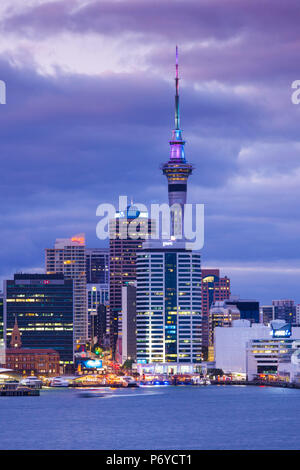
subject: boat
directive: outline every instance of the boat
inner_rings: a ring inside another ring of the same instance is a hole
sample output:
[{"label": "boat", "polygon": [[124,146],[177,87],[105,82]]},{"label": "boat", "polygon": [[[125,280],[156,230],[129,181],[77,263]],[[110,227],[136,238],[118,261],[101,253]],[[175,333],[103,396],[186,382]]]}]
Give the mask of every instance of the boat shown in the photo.
[{"label": "boat", "polygon": [[133,377],[129,376],[124,376],[123,375],[122,380],[126,382],[128,388],[129,387],[139,387],[139,384],[138,383]]},{"label": "boat", "polygon": [[102,398],[113,395],[112,394],[112,393],[106,390],[99,390],[99,388],[90,388],[92,389],[82,390],[78,392],[78,396],[81,398]]},{"label": "boat", "polygon": [[51,380],[50,385],[52,387],[69,387],[69,380],[63,377],[56,377]]},{"label": "boat", "polygon": [[0,396],[10,397],[15,396],[39,396],[40,394],[40,390],[36,388],[32,387],[29,387],[22,385],[17,381],[11,380],[12,381],[7,381],[3,383],[0,383]]},{"label": "boat", "polygon": [[36,377],[34,376],[28,376],[20,381],[20,384],[30,388],[39,389],[43,388],[42,387],[42,381]]},{"label": "boat", "polygon": [[166,376],[164,375],[148,375],[150,376],[145,375],[143,379],[141,380],[140,384],[143,386],[167,386],[172,384],[171,380]]}]

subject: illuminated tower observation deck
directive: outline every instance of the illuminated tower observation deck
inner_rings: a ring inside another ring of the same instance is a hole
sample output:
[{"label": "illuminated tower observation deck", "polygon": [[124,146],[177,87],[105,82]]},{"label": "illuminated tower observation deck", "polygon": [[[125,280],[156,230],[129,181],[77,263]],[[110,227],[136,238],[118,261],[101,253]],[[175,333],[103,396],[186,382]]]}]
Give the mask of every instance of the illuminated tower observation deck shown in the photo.
[{"label": "illuminated tower observation deck", "polygon": [[178,204],[181,206],[183,215],[184,204],[186,203],[187,185],[188,176],[193,172],[193,166],[186,162],[184,147],[185,143],[182,137],[182,131],[180,128],[179,101],[179,87],[178,64],[178,48],[176,45],[176,69],[175,84],[176,88],[175,101],[175,128],[172,133],[172,139],[170,143],[171,148],[169,161],[162,166],[163,174],[167,176],[168,182],[168,191],[169,205]]}]

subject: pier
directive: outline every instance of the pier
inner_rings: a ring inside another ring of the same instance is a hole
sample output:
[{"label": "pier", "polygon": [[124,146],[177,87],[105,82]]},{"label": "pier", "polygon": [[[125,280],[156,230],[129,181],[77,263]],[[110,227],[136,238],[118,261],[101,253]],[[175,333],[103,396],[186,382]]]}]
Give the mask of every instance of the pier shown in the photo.
[{"label": "pier", "polygon": [[18,382],[13,382],[15,381],[9,382],[9,381],[2,384],[0,384],[0,396],[8,397],[9,396],[40,396],[40,391],[39,389],[20,386]]}]

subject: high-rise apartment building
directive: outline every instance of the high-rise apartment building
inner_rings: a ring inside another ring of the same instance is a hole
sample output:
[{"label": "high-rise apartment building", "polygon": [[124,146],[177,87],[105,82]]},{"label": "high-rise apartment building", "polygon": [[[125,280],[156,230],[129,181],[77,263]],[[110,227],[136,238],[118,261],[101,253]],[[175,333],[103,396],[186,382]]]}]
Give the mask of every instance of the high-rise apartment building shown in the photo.
[{"label": "high-rise apartment building", "polygon": [[166,365],[166,372],[179,372],[190,371],[194,364],[201,363],[201,261],[199,253],[186,250],[180,242],[173,241],[168,247],[164,247],[145,242],[143,251],[138,254],[137,265],[137,299],[136,303],[137,313],[137,363],[161,363]]},{"label": "high-rise apartment building", "polygon": [[223,277],[220,276],[220,269],[202,269],[202,348],[204,357],[207,358],[208,353],[209,341],[209,315],[210,309],[213,303],[229,299],[230,295],[230,280],[227,276]]},{"label": "high-rise apartment building", "polygon": [[57,239],[54,248],[46,249],[46,271],[48,274],[59,273],[63,272],[65,279],[73,279],[74,291],[74,341],[76,345],[85,344],[88,339],[88,321],[86,299],[86,263],[85,240],[84,234],[80,234],[66,239]]},{"label": "high-rise apartment building", "polygon": [[[110,329],[110,342],[113,358],[115,356],[117,341],[121,336],[122,326],[122,286],[129,282],[136,280],[136,260],[137,252],[141,250],[143,241],[146,240],[151,230],[151,222],[148,218],[148,214],[139,213],[133,206],[128,206],[126,213],[116,213],[116,218],[110,221],[110,272],[109,295]],[[135,228],[139,235],[137,239],[130,238],[128,234],[128,229],[129,225]]]},{"label": "high-rise apartment building", "polygon": [[109,250],[104,248],[86,248],[86,278],[88,284],[109,284]]},{"label": "high-rise apartment building", "polygon": [[122,344],[121,351],[122,363],[128,360],[136,361],[136,282],[130,284],[130,283],[122,287]]},{"label": "high-rise apartment building", "polygon": [[97,320],[98,312],[98,307],[101,305],[108,306],[109,302],[109,284],[100,284],[97,283],[93,284],[87,284],[87,298],[88,320],[88,336],[91,341],[93,337],[97,336],[96,332],[98,319]]},{"label": "high-rise apartment building", "polygon": [[13,280],[8,280],[4,281],[4,334],[7,348],[11,347],[11,339],[13,330],[17,320],[19,330],[22,337],[22,344],[24,348],[37,349],[54,349],[59,354],[62,364],[67,365],[73,363],[73,281],[65,278],[63,274],[15,274]]}]

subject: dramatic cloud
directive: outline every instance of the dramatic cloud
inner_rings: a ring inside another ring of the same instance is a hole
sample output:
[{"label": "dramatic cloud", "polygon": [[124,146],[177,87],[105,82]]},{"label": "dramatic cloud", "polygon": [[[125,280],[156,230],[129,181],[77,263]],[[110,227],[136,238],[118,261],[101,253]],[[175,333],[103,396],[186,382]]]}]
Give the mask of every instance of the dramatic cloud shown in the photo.
[{"label": "dramatic cloud", "polygon": [[300,37],[298,25],[300,5],[295,1],[284,4],[278,0],[272,1],[272,16],[269,1],[260,0],[142,1],[55,1],[6,2],[0,6],[0,78],[7,84],[7,104],[0,107],[1,208],[0,235],[0,277],[4,278],[19,270],[42,269],[44,248],[53,245],[55,239],[86,231],[89,246],[104,244],[95,235],[97,205],[102,202],[116,203],[119,195],[126,194],[138,202],[164,202],[167,197],[167,185],[159,167],[168,157],[174,105],[173,61],[175,44],[180,45],[181,110],[187,157],[196,167],[189,184],[189,201],[205,203],[205,246],[203,252],[203,264],[220,268],[232,277],[232,291],[245,297],[258,297],[264,304],[276,297],[292,297],[299,303],[300,260],[299,245],[300,152],[299,131],[300,107],[291,103],[291,82],[299,77],[297,59]]}]

